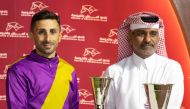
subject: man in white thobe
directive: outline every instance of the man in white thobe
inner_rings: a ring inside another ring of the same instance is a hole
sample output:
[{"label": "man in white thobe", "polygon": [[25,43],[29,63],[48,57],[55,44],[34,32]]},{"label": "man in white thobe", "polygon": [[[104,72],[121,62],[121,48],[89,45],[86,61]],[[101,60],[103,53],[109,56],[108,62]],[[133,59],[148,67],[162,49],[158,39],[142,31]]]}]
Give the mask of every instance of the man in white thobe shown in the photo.
[{"label": "man in white thobe", "polygon": [[118,58],[119,62],[112,65],[108,67],[104,76],[107,76],[113,78],[113,80],[110,85],[109,91],[105,103],[105,109],[149,109],[148,102],[143,84],[145,83],[156,84],[173,84],[173,85],[168,105],[167,109],[180,109],[181,104],[183,99],[184,89],[184,80],[183,73],[181,67],[179,63],[171,59],[167,58],[167,54],[165,46],[164,31],[164,25],[162,19],[157,15],[153,13],[147,12],[140,12],[131,15],[126,19],[119,29],[118,34],[119,47],[118,50]]}]

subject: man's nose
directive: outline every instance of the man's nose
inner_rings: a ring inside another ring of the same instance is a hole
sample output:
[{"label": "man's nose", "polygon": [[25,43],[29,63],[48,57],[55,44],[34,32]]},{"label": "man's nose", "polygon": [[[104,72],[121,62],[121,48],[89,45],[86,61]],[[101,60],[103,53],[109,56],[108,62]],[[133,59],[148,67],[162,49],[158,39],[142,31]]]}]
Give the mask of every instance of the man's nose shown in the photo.
[{"label": "man's nose", "polygon": [[151,40],[151,35],[148,33],[147,33],[144,38],[145,43],[146,42],[150,42]]},{"label": "man's nose", "polygon": [[49,41],[50,39],[50,33],[46,33],[45,36],[45,40]]}]

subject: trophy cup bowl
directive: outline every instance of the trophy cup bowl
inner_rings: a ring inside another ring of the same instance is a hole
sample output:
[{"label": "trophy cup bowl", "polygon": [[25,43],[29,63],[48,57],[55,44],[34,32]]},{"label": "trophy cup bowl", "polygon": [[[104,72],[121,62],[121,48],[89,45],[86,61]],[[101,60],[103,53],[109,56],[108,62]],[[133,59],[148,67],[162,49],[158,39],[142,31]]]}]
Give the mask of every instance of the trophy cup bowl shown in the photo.
[{"label": "trophy cup bowl", "polygon": [[95,109],[104,109],[104,102],[107,95],[110,83],[112,78],[106,77],[91,77],[90,76],[92,85],[93,93],[94,97]]},{"label": "trophy cup bowl", "polygon": [[172,88],[173,84],[144,84],[144,86],[148,102],[148,109],[167,109],[168,104]]}]

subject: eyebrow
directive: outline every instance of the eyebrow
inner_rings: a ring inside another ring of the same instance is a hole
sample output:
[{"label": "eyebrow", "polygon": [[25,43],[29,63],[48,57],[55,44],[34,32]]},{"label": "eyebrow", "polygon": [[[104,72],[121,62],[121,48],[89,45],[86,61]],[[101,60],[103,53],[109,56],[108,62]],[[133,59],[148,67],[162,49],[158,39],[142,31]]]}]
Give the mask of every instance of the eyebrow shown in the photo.
[{"label": "eyebrow", "polygon": [[[36,28],[36,30],[47,30],[44,28]],[[60,29],[58,28],[51,28],[49,30],[55,29],[53,30]]]}]

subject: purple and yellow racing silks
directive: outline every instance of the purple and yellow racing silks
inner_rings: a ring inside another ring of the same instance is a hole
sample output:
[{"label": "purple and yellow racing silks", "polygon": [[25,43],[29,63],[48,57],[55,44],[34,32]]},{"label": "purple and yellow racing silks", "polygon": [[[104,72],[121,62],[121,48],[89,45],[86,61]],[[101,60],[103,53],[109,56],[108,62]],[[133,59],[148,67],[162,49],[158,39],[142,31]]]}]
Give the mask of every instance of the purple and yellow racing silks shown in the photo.
[{"label": "purple and yellow racing silks", "polygon": [[74,67],[66,62],[66,61],[62,59],[57,56],[55,58],[49,59],[42,57],[39,55],[34,52],[36,51],[32,51],[31,54],[22,59],[11,66],[8,71],[7,78],[7,104],[9,109],[79,109],[79,102],[78,87],[76,73]]}]

